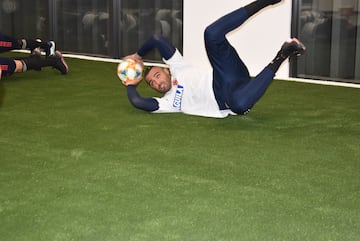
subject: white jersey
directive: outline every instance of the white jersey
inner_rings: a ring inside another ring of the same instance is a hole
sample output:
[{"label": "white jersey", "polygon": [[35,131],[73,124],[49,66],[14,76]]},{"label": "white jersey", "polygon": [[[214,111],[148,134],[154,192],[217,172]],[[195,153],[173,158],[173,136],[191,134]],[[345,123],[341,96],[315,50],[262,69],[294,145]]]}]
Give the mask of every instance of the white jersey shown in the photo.
[{"label": "white jersey", "polygon": [[152,113],[164,113],[181,112],[187,114],[208,117],[223,118],[231,114],[236,114],[229,110],[220,110],[214,95],[212,84],[212,75],[211,71],[204,72],[190,65],[184,61],[183,57],[177,49],[172,58],[163,61],[169,65],[172,81],[172,87],[162,98],[155,98],[159,104],[159,109]]}]

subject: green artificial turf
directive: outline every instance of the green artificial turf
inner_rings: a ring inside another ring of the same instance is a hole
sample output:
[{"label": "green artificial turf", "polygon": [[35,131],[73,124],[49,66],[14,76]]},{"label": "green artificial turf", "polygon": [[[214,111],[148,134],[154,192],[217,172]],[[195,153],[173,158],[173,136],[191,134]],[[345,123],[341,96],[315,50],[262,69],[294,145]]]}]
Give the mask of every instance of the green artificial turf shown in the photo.
[{"label": "green artificial turf", "polygon": [[[329,241],[360,240],[360,90],[282,81],[274,81],[265,95],[247,116],[234,116],[224,119],[215,119],[176,114],[149,114],[133,108],[128,102],[124,88],[116,75],[116,64],[69,59],[70,72],[66,77],[51,69],[14,75],[0,81],[0,241],[167,241],[176,240],[191,241],[269,240]],[[145,84],[138,87],[143,95],[154,95]]]}]

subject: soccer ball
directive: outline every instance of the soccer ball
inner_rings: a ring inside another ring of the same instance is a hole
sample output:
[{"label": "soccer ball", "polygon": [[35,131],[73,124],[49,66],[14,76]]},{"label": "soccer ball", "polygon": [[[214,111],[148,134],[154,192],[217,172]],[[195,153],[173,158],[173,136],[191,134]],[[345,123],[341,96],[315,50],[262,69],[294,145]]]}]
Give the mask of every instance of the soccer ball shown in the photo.
[{"label": "soccer ball", "polygon": [[133,59],[129,58],[127,59],[126,59],[122,62],[118,64],[117,70],[117,74],[121,81],[122,81],[125,85],[127,80],[133,80],[141,77],[143,69],[142,65]]}]

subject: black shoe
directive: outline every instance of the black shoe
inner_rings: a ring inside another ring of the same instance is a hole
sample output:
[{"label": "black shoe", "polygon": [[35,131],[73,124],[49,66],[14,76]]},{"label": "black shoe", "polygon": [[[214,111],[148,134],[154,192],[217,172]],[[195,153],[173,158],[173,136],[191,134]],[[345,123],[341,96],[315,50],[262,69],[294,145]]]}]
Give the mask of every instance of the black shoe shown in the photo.
[{"label": "black shoe", "polygon": [[46,57],[52,56],[56,55],[55,50],[55,42],[53,41],[48,41],[47,44],[48,45],[44,50],[46,54]]},{"label": "black shoe", "polygon": [[281,48],[280,53],[281,57],[285,58],[295,56],[299,56],[303,54],[305,52],[306,48],[298,39],[294,38],[292,38],[284,43]]},{"label": "black shoe", "polygon": [[52,57],[51,55],[50,58],[55,58],[55,63],[53,67],[60,71],[61,73],[65,75],[67,74],[69,70],[68,66],[65,61],[65,60],[60,51],[55,51],[55,53]]},{"label": "black shoe", "polygon": [[[40,56],[41,54],[41,52],[40,47],[33,46],[33,48],[29,48],[30,52],[30,55],[39,55],[38,52],[39,50],[40,52]],[[37,42],[39,43],[36,45],[40,45],[42,41],[42,40],[38,38],[39,39],[35,39],[36,43]]]}]

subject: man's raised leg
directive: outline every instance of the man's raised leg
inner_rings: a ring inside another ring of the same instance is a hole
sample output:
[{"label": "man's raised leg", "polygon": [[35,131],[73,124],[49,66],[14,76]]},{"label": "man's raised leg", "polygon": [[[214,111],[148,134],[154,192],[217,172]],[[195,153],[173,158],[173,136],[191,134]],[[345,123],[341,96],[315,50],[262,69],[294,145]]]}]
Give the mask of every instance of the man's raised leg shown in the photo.
[{"label": "man's raised leg", "polygon": [[307,48],[303,45],[298,39],[294,38],[289,40],[284,43],[274,59],[270,64],[266,67],[251,81],[247,85],[242,88],[235,91],[231,97],[231,103],[232,111],[240,114],[245,113],[252,108],[252,107],[263,95],[268,87],[271,83],[276,73],[280,66],[287,58],[295,56],[299,56],[303,54]]}]

